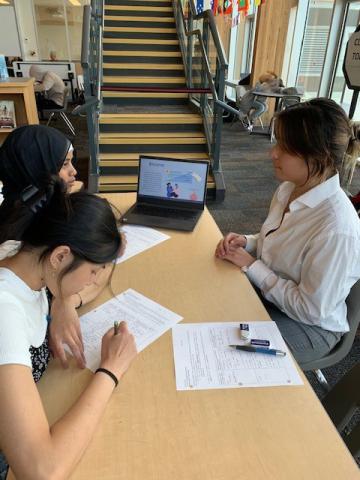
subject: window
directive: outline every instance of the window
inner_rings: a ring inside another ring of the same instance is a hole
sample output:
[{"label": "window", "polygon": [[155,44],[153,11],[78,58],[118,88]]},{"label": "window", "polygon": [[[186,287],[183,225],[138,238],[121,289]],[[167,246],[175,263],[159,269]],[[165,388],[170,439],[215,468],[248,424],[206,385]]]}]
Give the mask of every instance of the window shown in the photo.
[{"label": "window", "polygon": [[89,0],[33,0],[34,11],[37,33],[37,39],[41,60],[55,60],[76,61],[80,60],[81,50],[82,24],[82,14],[84,5],[89,4]]},{"label": "window", "polygon": [[[346,46],[348,39],[355,30],[360,20],[360,1],[354,1],[350,3],[348,2],[345,15],[339,50],[331,86],[331,98],[343,106],[343,108],[348,112],[350,106],[353,93],[353,90],[349,90],[346,85],[342,69]],[[360,104],[356,109],[353,119],[356,120],[360,120]]]},{"label": "window", "polygon": [[306,22],[297,73],[296,85],[304,90],[304,98],[312,98],[318,96],[327,47],[334,5],[334,0],[310,0],[308,7]]}]

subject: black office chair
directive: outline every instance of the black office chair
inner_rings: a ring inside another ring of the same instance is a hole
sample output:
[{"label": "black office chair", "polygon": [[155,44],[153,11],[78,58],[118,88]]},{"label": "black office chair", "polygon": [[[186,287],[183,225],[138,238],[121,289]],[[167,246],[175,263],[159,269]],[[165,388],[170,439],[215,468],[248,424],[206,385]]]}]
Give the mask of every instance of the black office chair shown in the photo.
[{"label": "black office chair", "polygon": [[342,378],[326,396],[322,401],[323,405],[337,429],[342,435],[345,443],[353,456],[360,456],[360,424],[359,422],[350,430],[348,426],[356,411],[360,406],[360,361]]},{"label": "black office chair", "polygon": [[327,391],[329,387],[327,380],[321,371],[321,369],[332,366],[342,360],[349,352],[353,344],[354,340],[360,321],[360,279],[352,287],[346,300],[347,308],[347,319],[349,324],[350,330],[343,335],[341,339],[332,351],[323,357],[313,361],[302,363],[299,364],[303,371],[314,371],[319,381]]}]

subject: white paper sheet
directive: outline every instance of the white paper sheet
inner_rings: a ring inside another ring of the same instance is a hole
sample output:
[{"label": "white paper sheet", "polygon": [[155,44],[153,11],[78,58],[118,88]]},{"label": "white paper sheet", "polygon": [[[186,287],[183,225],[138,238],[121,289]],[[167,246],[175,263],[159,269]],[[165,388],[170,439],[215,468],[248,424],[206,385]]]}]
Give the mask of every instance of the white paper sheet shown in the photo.
[{"label": "white paper sheet", "polygon": [[139,226],[129,225],[121,227],[121,231],[125,234],[127,240],[125,251],[123,255],[117,259],[116,263],[121,263],[138,254],[170,238],[170,236],[151,228]]},{"label": "white paper sheet", "polygon": [[101,339],[105,332],[114,325],[114,321],[120,321],[125,320],[128,324],[129,329],[134,336],[138,351],[140,352],[183,318],[132,289],[129,289],[90,312],[80,317],[86,362],[86,367],[93,371],[99,367],[101,355]]},{"label": "white paper sheet", "polygon": [[249,322],[251,338],[270,340],[270,347],[288,352],[286,356],[282,357],[236,350],[230,347],[231,344],[241,344],[238,322],[221,323],[183,324],[174,326],[172,331],[177,390],[192,390],[291,385],[299,385],[303,383],[275,322]]}]

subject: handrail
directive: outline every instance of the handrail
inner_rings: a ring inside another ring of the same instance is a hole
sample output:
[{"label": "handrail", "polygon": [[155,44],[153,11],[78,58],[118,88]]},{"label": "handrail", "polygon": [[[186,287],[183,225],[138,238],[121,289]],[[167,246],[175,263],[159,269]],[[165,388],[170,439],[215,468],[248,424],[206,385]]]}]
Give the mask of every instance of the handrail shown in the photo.
[{"label": "handrail", "polygon": [[99,146],[98,138],[99,134],[98,117],[100,112],[101,98],[102,68],[102,36],[104,16],[104,0],[91,0],[91,5],[84,5],[83,10],[82,45],[81,52],[81,65],[83,69],[84,79],[84,91],[85,103],[74,108],[71,114],[80,115],[86,112],[89,141],[90,165],[89,172],[89,190],[94,192],[98,191],[98,185],[99,169],[98,162]]},{"label": "handrail", "polygon": [[[222,178],[220,160],[220,151],[223,110],[235,111],[225,103],[225,78],[228,65],[212,11],[206,10],[198,14],[193,0],[189,0],[189,9],[186,17],[181,0],[173,0],[175,17],[186,74],[188,87],[193,87],[193,67],[194,45],[195,38],[202,65],[201,72],[203,86],[211,89],[211,95],[205,93],[201,94],[196,104],[201,110],[204,121],[204,130],[212,162],[212,170],[214,175],[218,174]],[[216,71],[212,73],[208,55],[210,35],[216,58]],[[202,31],[192,25],[197,21],[202,21]]]},{"label": "handrail", "polygon": [[82,67],[86,66],[89,61],[89,46],[90,34],[91,26],[90,28],[91,16],[91,8],[89,5],[85,5],[83,11],[83,16],[82,35],[81,58],[81,63]]}]

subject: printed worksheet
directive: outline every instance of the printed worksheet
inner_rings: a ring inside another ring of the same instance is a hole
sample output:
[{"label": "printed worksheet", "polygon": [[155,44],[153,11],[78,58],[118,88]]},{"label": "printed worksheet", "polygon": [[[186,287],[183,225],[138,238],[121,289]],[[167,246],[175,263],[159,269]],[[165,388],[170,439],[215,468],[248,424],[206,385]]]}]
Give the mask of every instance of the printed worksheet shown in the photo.
[{"label": "printed worksheet", "polygon": [[162,242],[169,239],[171,237],[155,229],[146,227],[131,225],[127,225],[120,228],[122,232],[126,235],[126,246],[125,251],[123,255],[117,259],[116,263],[121,263],[138,254],[153,247]]},{"label": "printed worksheet", "polygon": [[106,331],[114,325],[114,321],[126,321],[131,332],[134,336],[139,353],[140,352],[183,318],[164,307],[130,288],[121,294],[88,313],[80,317],[86,362],[86,367],[93,371],[99,367],[101,355],[101,343],[102,337]]},{"label": "printed worksheet", "polygon": [[250,338],[269,340],[271,348],[287,352],[283,357],[232,349],[229,345],[240,345],[245,343],[240,339],[239,323],[208,323],[175,325],[172,330],[177,390],[192,390],[274,386],[297,385],[302,385],[303,383],[284,341],[275,323],[271,321],[260,321],[256,322],[249,322]]}]

